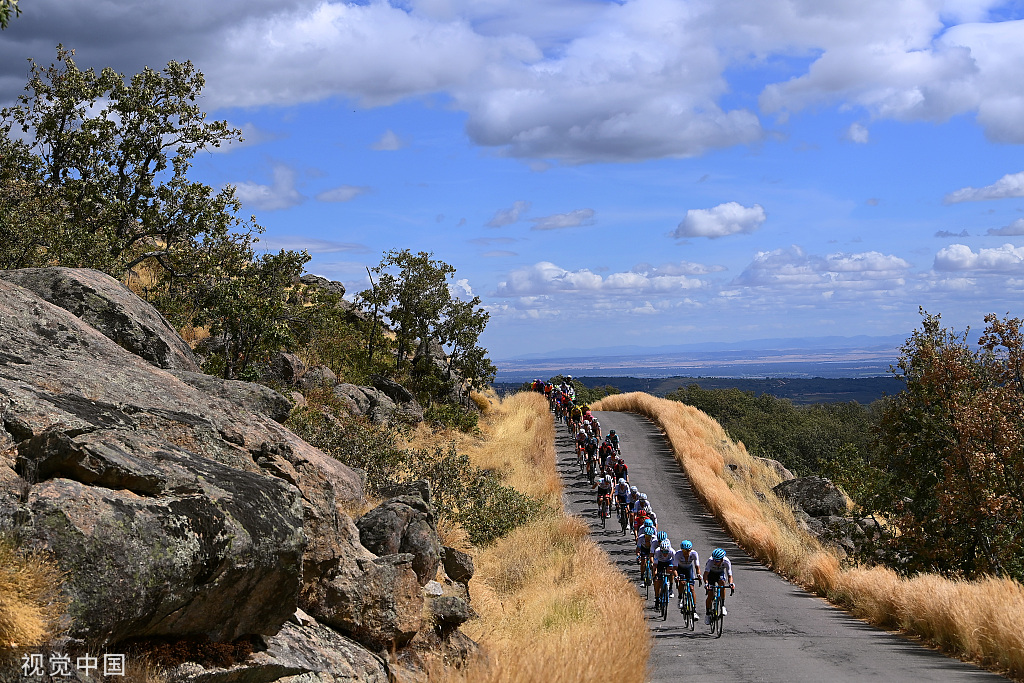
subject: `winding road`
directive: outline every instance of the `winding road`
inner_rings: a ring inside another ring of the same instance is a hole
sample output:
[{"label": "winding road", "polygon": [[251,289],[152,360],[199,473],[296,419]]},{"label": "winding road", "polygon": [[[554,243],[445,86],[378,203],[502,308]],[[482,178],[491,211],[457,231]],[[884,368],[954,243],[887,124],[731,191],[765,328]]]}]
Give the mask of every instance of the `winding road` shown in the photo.
[{"label": "winding road", "polygon": [[[743,552],[726,534],[695,496],[689,481],[674,458],[666,438],[652,422],[633,413],[595,412],[604,430],[615,429],[620,437],[623,456],[630,468],[630,483],[647,493],[658,516],[659,529],[667,531],[675,549],[685,537],[693,542],[703,565],[713,547],[725,547],[733,565],[737,593],[728,599],[724,634],[719,640],[709,635],[702,618],[693,632],[685,628],[673,597],[666,622],[654,613],[653,588],[646,609],[655,643],[651,659],[650,681],[681,681],[690,676],[713,681],[831,682],[1006,681],[1002,677],[920,646],[911,640],[870,626],[783,579]],[[590,521],[593,538],[642,591],[631,534],[622,535],[614,515],[603,530],[596,515],[596,496],[578,467],[566,427],[558,425],[556,442],[557,466],[563,479],[565,508]],[[703,589],[697,589],[698,611],[703,615]]]}]

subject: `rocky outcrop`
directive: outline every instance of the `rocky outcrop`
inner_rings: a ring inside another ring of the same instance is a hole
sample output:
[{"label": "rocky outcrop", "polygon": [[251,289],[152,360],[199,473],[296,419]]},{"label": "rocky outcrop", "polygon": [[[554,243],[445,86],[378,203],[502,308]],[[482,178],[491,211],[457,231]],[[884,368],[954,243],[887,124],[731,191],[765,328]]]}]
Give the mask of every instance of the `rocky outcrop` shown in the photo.
[{"label": "rocky outcrop", "polygon": [[802,529],[838,552],[843,557],[851,556],[864,557],[877,552],[885,531],[875,518],[849,516],[851,503],[845,493],[826,478],[811,476],[783,482],[773,489],[775,493],[792,504],[796,521]]},{"label": "rocky outcrop", "polygon": [[845,515],[848,509],[849,502],[847,496],[827,478],[816,476],[809,476],[784,481],[772,489],[775,494],[801,509],[812,517],[835,516]]},{"label": "rocky outcrop", "polygon": [[753,456],[753,460],[765,466],[776,475],[777,475],[781,482],[789,481],[796,478],[794,474],[779,461],[773,459]]},{"label": "rocky outcrop", "polygon": [[[0,530],[13,530],[26,548],[50,551],[66,572],[71,637],[98,645],[114,645],[127,638],[209,638],[222,641],[262,635],[268,647],[232,670],[192,672],[197,680],[264,682],[284,678],[306,681],[384,680],[389,674],[375,652],[398,651],[445,631],[445,647],[468,641],[455,629],[468,614],[468,594],[462,584],[446,585],[441,597],[457,598],[427,605],[419,573],[436,572],[441,557],[427,491],[407,489],[407,497],[376,514],[383,519],[404,519],[373,553],[360,542],[360,531],[345,511],[364,504],[362,475],[307,444],[275,421],[282,419],[290,402],[275,392],[243,382],[230,382],[185,371],[160,369],[125,349],[69,311],[0,276]],[[361,394],[368,407],[389,398],[378,388]],[[306,624],[288,622],[299,606],[317,621]],[[415,654],[416,661],[431,654],[429,649]]]},{"label": "rocky outcrop", "polygon": [[[413,423],[423,421],[423,412],[421,406],[414,399],[406,403],[397,403],[383,391],[374,387],[366,387],[349,384],[337,384],[333,390],[335,395],[353,415],[365,415],[378,424],[396,420]],[[403,386],[402,390],[408,393]]]},{"label": "rocky outcrop", "polygon": [[33,292],[45,300],[62,308],[81,319],[126,350],[160,368],[196,372],[200,370],[191,350],[174,329],[158,311],[118,281],[106,274],[95,270],[52,267],[0,271],[0,278],[12,282]]},{"label": "rocky outcrop", "polygon": [[320,365],[309,368],[296,383],[299,388],[306,391],[313,389],[324,387],[332,388],[338,383],[338,379],[334,372],[325,366]]},{"label": "rocky outcrop", "polygon": [[276,635],[264,639],[265,647],[243,662],[227,668],[205,667],[192,663],[182,665],[169,672],[168,677],[176,681],[191,683],[269,683],[277,680],[299,683],[389,683],[388,670],[384,661],[355,642],[320,624],[299,611],[296,617],[286,622]]}]

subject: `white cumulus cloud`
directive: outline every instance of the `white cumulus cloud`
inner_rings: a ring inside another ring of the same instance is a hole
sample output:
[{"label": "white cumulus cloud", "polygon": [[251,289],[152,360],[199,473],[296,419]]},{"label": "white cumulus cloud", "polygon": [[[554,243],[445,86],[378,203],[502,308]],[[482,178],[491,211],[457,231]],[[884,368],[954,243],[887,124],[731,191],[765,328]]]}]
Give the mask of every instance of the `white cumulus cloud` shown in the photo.
[{"label": "white cumulus cloud", "polygon": [[497,287],[497,295],[505,297],[526,297],[559,293],[580,293],[622,295],[631,295],[643,293],[657,293],[670,294],[705,287],[706,283],[699,279],[682,275],[666,275],[631,272],[616,272],[604,277],[587,269],[569,271],[550,262],[539,262],[533,265],[514,270]]},{"label": "white cumulus cloud", "polygon": [[396,134],[392,130],[388,129],[378,140],[371,145],[371,149],[378,151],[396,151],[401,149],[406,146],[405,142]]},{"label": "white cumulus cloud", "polygon": [[1024,247],[1016,247],[1011,244],[1005,244],[997,248],[983,248],[975,252],[968,245],[954,244],[941,249],[936,255],[934,261],[934,268],[938,271],[965,271],[1024,272]]},{"label": "white cumulus cloud", "polygon": [[698,237],[716,238],[741,233],[751,233],[758,229],[766,220],[766,214],[762,206],[756,204],[751,207],[746,207],[736,202],[728,202],[709,209],[690,209],[672,235],[677,238]]},{"label": "white cumulus cloud", "polygon": [[846,139],[857,144],[865,144],[869,142],[870,137],[869,130],[863,125],[859,123],[854,123],[850,125],[845,134]]}]

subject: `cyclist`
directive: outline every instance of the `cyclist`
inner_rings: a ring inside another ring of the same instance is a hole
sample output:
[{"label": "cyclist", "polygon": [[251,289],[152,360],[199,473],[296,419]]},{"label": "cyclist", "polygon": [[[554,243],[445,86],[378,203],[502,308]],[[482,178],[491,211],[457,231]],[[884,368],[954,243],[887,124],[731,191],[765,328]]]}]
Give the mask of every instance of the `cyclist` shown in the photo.
[{"label": "cyclist", "polygon": [[620,456],[616,458],[612,467],[614,475],[618,478],[626,480],[628,483],[628,467]]},{"label": "cyclist", "polygon": [[643,526],[639,530],[637,538],[637,548],[638,562],[642,567],[644,562],[649,562],[649,556],[653,548],[657,548],[656,528],[649,518],[644,520]]},{"label": "cyclist", "polygon": [[626,480],[620,478],[615,487],[614,492],[617,509],[621,507],[623,508],[627,507],[630,488]]},{"label": "cyclist", "polygon": [[629,488],[629,496],[627,499],[627,510],[631,525],[633,522],[633,509],[639,497],[640,494],[637,487],[634,485]]},{"label": "cyclist", "polygon": [[582,425],[582,416],[583,414],[579,406],[573,405],[570,411],[570,419],[572,424],[578,427]]},{"label": "cyclist", "polygon": [[[683,591],[682,586],[683,582],[692,584],[695,580],[700,584],[701,578],[699,571],[699,556],[691,541],[685,539],[680,545],[680,549],[675,553],[672,562],[672,569],[675,576],[680,599],[679,606],[682,610]],[[695,612],[694,619],[698,618]]]},{"label": "cyclist", "polygon": [[616,451],[621,452],[619,438],[614,429],[611,429],[608,434],[608,439],[612,444]]},{"label": "cyclist", "polygon": [[[706,589],[706,608],[705,625],[709,625],[714,589],[715,585],[727,586],[734,589],[731,561],[726,556],[726,551],[721,548],[717,548],[712,551],[711,556],[705,566],[704,573],[704,578]],[[722,615],[728,615],[723,604],[722,609]]]},{"label": "cyclist", "polygon": [[588,439],[586,432],[581,428],[576,435],[576,442],[578,451],[581,452],[583,451],[585,446]]},{"label": "cyclist", "polygon": [[596,417],[592,417],[591,422],[592,428],[597,438],[600,439],[602,435],[602,429],[600,423]]},{"label": "cyclist", "polygon": [[675,553],[672,549],[666,532],[662,531],[658,533],[658,542],[657,546],[651,553],[651,562],[655,569],[655,578],[654,582],[656,602],[660,595],[661,585],[661,577],[668,573],[669,575],[669,594],[667,600],[673,597],[671,582],[670,566]]},{"label": "cyclist", "polygon": [[611,501],[611,497],[613,488],[612,477],[609,475],[598,479],[592,484],[592,488],[597,488],[597,493],[598,515],[600,515],[601,500],[607,498],[610,511]]},{"label": "cyclist", "polygon": [[651,519],[655,526],[657,525],[657,517],[645,493],[641,493],[639,499],[634,508],[634,515],[642,514]]}]

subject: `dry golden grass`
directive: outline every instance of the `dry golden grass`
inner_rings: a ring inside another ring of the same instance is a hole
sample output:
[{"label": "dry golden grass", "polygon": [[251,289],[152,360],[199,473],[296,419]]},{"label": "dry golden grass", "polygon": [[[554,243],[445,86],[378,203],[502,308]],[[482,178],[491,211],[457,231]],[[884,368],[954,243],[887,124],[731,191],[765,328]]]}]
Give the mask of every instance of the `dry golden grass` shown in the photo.
[{"label": "dry golden grass", "polygon": [[20,554],[11,542],[0,538],[0,649],[39,645],[55,634],[61,616],[64,610],[64,602],[60,592],[62,576],[55,563],[40,554]]},{"label": "dry golden grass", "polygon": [[[732,442],[718,423],[692,406],[638,392],[605,397],[593,409],[635,412],[650,418],[665,431],[675,454],[705,504],[743,548],[779,572],[874,624],[911,633],[946,651],[1024,680],[1024,585],[1008,579],[989,578],[970,582],[926,574],[904,579],[888,568],[842,568],[838,558],[797,527],[789,507],[769,490],[779,481],[776,474],[747,454],[743,445]],[[728,473],[729,465],[736,465],[739,478]]]},{"label": "dry golden grass", "polygon": [[[589,537],[585,522],[558,511],[517,529],[487,547],[474,550],[476,573],[469,584],[473,606],[481,617],[465,624],[462,631],[482,644],[488,657],[460,670],[438,668],[431,672],[431,681],[498,683],[528,681],[551,683],[610,680],[626,683],[645,681],[651,642],[640,599],[631,584]],[[536,394],[520,393],[499,403],[491,396],[489,409],[481,425],[482,436],[462,442],[475,465],[499,470],[505,483],[547,502],[553,510],[561,511],[561,486],[555,465],[553,422],[544,398]],[[593,642],[606,642],[610,634],[616,634],[614,648],[593,647]]]}]

